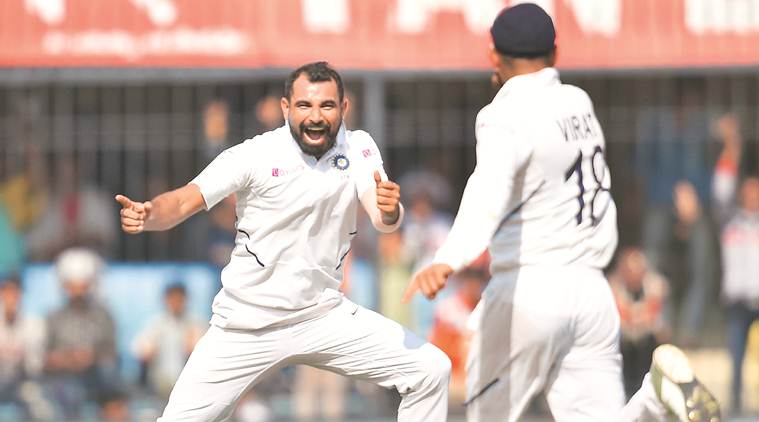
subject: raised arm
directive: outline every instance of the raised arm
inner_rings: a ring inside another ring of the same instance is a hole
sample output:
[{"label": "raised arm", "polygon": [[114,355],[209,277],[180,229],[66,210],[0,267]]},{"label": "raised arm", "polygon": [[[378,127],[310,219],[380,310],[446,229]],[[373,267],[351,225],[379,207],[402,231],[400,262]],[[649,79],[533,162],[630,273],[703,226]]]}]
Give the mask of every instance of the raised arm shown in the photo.
[{"label": "raised arm", "polygon": [[120,212],[121,218],[121,226],[123,231],[130,234],[136,234],[145,231],[160,231],[170,229],[206,207],[204,199],[198,186],[194,182],[182,187],[159,195],[150,201],[142,202],[134,201],[123,195],[116,195],[115,199],[122,207]]},{"label": "raised arm", "polygon": [[738,121],[735,116],[728,114],[718,119],[712,128],[713,134],[722,144],[723,148],[716,164],[712,181],[712,192],[719,224],[725,224],[735,209],[736,205],[735,201],[738,187],[743,140]]}]

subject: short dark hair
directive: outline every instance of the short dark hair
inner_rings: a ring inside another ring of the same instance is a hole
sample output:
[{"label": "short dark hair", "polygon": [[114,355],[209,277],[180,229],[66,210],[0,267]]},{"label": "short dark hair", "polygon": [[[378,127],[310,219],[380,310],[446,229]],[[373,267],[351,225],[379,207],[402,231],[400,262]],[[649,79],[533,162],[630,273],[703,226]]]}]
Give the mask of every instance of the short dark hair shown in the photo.
[{"label": "short dark hair", "polygon": [[546,64],[546,65],[550,65],[551,61],[555,59],[556,48],[555,46],[547,52],[533,55],[529,54],[506,54],[498,51],[498,53],[504,61],[507,61],[517,59],[522,59],[540,61]]},{"label": "short dark hair", "polygon": [[177,293],[181,294],[185,297],[187,293],[186,291],[186,287],[180,282],[172,282],[165,288],[164,293],[165,296],[169,296],[170,294]]},{"label": "short dark hair", "polygon": [[294,81],[304,72],[310,82],[326,82],[332,80],[337,84],[340,102],[344,99],[344,86],[341,78],[338,72],[325,61],[318,61],[303,65],[291,72],[285,83],[284,92],[284,96],[289,99],[292,97]]},{"label": "short dark hair", "polygon": [[0,277],[0,287],[11,286],[21,289],[22,287],[21,280],[18,274],[14,273],[10,273],[4,274]]}]

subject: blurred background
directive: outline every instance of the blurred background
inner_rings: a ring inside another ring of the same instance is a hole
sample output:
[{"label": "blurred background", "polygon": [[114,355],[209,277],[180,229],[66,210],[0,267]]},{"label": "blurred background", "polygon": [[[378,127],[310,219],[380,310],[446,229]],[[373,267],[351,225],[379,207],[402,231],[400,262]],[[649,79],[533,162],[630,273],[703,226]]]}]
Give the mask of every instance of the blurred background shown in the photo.
[{"label": "blurred background", "polygon": [[[283,124],[279,103],[286,73],[304,62],[327,59],[343,73],[349,93],[348,127],[367,129],[381,148],[388,174],[401,184],[408,216],[401,232],[379,236],[365,220],[346,270],[344,291],[353,300],[397,320],[444,349],[453,360],[451,419],[463,421],[462,392],[468,333],[464,324],[488,278],[486,255],[461,272],[443,295],[431,303],[418,298],[409,307],[398,302],[413,271],[427,262],[446,235],[475,159],[473,127],[476,113],[494,97],[486,56],[489,26],[500,9],[518,1],[494,0],[53,0],[0,0],[0,421],[154,421],[192,347],[206,329],[220,269],[226,264],[234,237],[234,198],[168,232],[126,236],[119,231],[116,192],[142,201],[188,182],[222,149]],[[631,392],[639,386],[654,347],[665,340],[683,346],[733,420],[759,420],[759,325],[751,325],[759,316],[759,75],[759,0],[537,0],[554,17],[558,34],[558,64],[563,80],[589,92],[607,139],[607,160],[614,180],[612,193],[619,207],[620,248],[608,272],[621,315],[625,386]],[[393,420],[398,394],[300,366],[286,369],[255,387],[238,406],[235,421]],[[552,420],[539,397],[529,415],[535,420]]]}]

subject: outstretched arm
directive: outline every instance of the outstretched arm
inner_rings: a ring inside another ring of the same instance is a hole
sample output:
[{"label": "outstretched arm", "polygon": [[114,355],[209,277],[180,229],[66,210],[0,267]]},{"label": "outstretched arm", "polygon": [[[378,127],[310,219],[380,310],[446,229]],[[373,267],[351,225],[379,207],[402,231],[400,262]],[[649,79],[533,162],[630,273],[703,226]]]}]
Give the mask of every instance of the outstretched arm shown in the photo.
[{"label": "outstretched arm", "polygon": [[182,187],[159,195],[152,200],[144,202],[133,201],[124,195],[116,195],[115,199],[122,207],[120,214],[122,230],[127,233],[136,234],[145,231],[160,231],[170,229],[201,210],[206,209],[206,204],[199,188],[196,184],[191,183]]}]

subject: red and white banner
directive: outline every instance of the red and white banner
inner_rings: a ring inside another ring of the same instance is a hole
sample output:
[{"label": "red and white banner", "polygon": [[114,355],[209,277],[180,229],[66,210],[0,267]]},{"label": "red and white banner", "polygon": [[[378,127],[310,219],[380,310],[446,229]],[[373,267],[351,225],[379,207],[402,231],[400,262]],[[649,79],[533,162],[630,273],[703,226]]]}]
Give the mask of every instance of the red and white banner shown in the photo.
[{"label": "red and white banner", "polygon": [[[487,69],[486,50],[489,25],[502,7],[518,1],[491,0],[1,0],[0,5],[0,66],[7,67],[93,67],[290,67],[317,59],[326,59],[340,68],[401,69]],[[559,64],[561,68],[622,68],[757,65],[759,61],[759,0],[537,0],[554,18],[558,30]]]}]

